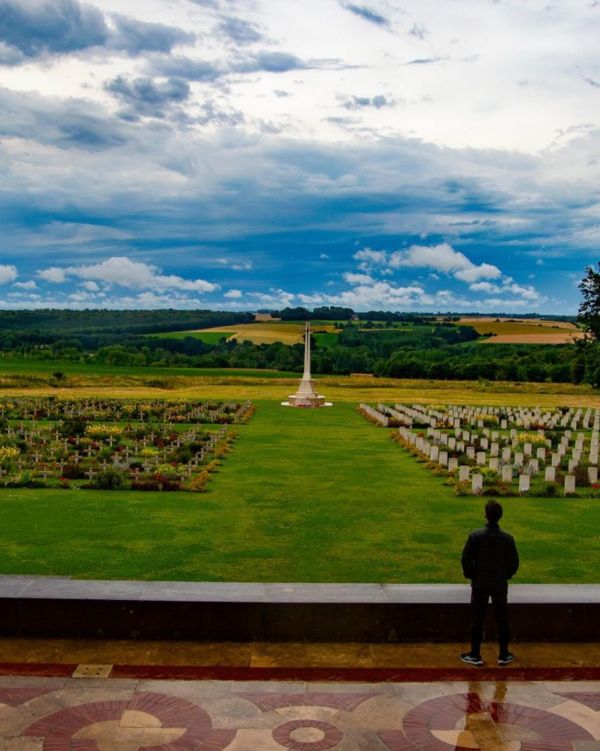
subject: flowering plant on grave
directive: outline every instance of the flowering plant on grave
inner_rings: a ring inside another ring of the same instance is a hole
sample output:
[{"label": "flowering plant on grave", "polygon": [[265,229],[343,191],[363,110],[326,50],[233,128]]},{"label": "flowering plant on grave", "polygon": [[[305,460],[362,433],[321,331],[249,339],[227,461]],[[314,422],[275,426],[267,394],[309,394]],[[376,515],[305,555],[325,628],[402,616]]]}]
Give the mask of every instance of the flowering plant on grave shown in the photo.
[{"label": "flowering plant on grave", "polygon": [[146,458],[149,457],[153,457],[157,455],[159,453],[157,449],[153,447],[147,446],[142,448],[140,452],[139,452],[141,456]]},{"label": "flowering plant on grave", "polygon": [[20,452],[19,448],[10,446],[2,446],[0,449],[0,466],[4,466],[8,464],[19,456]]},{"label": "flowering plant on grave", "polygon": [[488,484],[492,484],[497,483],[500,478],[498,471],[491,468],[487,466],[479,466],[478,469],[478,473],[482,475],[484,483]]},{"label": "flowering plant on grave", "polygon": [[530,443],[534,446],[546,446],[546,437],[532,432],[522,432],[517,435],[518,444],[523,445],[526,443]]},{"label": "flowering plant on grave", "polygon": [[120,425],[98,423],[89,425],[86,427],[85,432],[86,436],[95,438],[110,437],[119,437],[123,434],[123,429]]},{"label": "flowering plant on grave", "polygon": [[476,413],[473,417],[474,422],[481,420],[485,426],[491,427],[499,424],[499,419],[496,415],[492,415],[485,413]]}]

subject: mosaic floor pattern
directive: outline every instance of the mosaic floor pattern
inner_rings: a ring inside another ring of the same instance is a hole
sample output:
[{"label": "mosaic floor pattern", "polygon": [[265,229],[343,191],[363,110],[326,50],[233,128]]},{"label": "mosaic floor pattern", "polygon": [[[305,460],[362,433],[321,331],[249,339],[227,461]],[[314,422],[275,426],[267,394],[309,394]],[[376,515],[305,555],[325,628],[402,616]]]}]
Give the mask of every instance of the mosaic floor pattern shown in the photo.
[{"label": "mosaic floor pattern", "polygon": [[0,678],[0,751],[226,751],[326,751],[468,751],[600,751],[600,682],[475,682],[397,683],[388,684],[210,681],[174,681],[6,676]]}]

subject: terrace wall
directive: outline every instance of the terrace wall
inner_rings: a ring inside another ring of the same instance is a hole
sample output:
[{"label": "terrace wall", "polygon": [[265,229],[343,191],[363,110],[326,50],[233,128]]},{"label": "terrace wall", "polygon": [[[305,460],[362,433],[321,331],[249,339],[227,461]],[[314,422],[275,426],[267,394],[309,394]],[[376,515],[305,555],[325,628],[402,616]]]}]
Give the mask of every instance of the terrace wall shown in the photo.
[{"label": "terrace wall", "polygon": [[[416,642],[467,641],[469,616],[469,586],[458,585],[334,584],[257,584],[115,581],[82,581],[58,577],[0,576],[0,635],[30,637],[156,639],[213,641]],[[512,585],[509,594],[514,641],[596,641],[600,632],[600,585],[523,585]],[[494,638],[494,627],[489,616],[486,638]]]}]

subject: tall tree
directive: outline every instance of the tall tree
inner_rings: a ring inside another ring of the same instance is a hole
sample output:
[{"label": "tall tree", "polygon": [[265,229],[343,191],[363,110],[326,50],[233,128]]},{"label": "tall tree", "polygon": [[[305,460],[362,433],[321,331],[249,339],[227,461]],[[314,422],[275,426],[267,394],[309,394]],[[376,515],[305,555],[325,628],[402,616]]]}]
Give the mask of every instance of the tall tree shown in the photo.
[{"label": "tall tree", "polygon": [[586,267],[586,272],[585,276],[579,285],[583,299],[580,305],[578,313],[578,320],[582,325],[588,334],[596,340],[600,342],[600,262],[596,271],[593,266]]}]

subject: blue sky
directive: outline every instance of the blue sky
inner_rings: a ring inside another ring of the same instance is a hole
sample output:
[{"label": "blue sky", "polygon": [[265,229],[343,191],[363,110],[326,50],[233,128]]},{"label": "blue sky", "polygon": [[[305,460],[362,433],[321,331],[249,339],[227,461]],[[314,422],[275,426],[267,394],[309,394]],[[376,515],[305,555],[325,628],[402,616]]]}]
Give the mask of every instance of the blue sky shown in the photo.
[{"label": "blue sky", "polygon": [[135,4],[121,0],[0,0],[0,306],[5,307],[202,307],[251,310],[287,306],[346,305],[356,309],[576,313],[584,268],[599,261],[600,219],[600,2],[596,0],[225,0],[149,0]]}]

